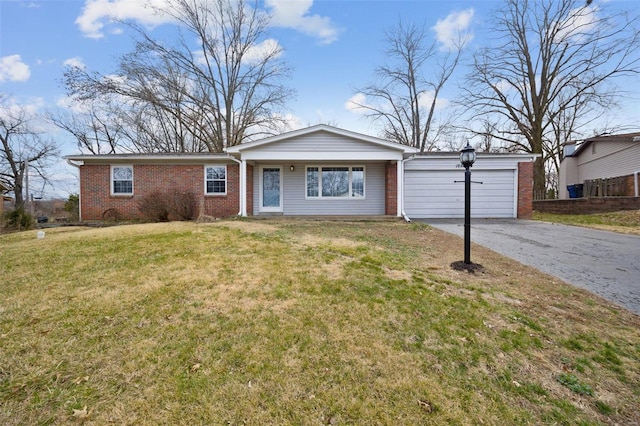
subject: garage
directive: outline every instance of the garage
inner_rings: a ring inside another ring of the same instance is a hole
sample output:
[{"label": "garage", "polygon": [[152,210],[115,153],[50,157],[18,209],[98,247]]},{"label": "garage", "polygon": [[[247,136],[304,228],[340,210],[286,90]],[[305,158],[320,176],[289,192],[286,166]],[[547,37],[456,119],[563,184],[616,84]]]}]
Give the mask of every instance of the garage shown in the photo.
[{"label": "garage", "polygon": [[[464,218],[464,170],[461,166],[457,155],[447,155],[433,156],[429,158],[418,157],[405,163],[404,182],[404,204],[405,212],[409,218]],[[506,155],[493,154],[484,156],[480,155],[471,169],[472,173],[471,204],[471,217],[476,218],[512,218],[517,217],[518,190],[517,186],[518,178],[517,174],[518,162]]]}]

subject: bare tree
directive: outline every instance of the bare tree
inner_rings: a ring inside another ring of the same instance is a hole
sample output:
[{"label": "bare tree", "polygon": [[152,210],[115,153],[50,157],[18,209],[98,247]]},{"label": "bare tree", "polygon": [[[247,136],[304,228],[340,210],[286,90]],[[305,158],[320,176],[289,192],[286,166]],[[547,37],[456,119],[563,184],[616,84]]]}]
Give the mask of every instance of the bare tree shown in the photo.
[{"label": "bare tree", "polygon": [[613,14],[592,6],[583,0],[507,0],[495,18],[493,25],[496,36],[494,45],[481,50],[476,55],[464,89],[466,93],[463,103],[473,108],[473,118],[490,117],[503,125],[491,135],[521,151],[541,154],[534,165],[534,189],[539,192],[545,191],[545,161],[559,156],[559,148],[565,141],[560,139],[573,135],[580,125],[593,118],[592,112],[602,112],[601,108],[609,105],[622,93],[612,85],[615,78],[638,74],[640,38],[637,17],[630,18],[624,13]]},{"label": "bare tree", "polygon": [[460,62],[465,38],[462,34],[453,49],[440,49],[437,41],[429,42],[429,34],[423,27],[401,23],[386,34],[386,53],[389,63],[377,68],[375,73],[379,81],[357,90],[359,94],[364,95],[362,102],[352,99],[353,105],[366,111],[366,117],[373,122],[382,122],[382,136],[390,140],[417,148],[422,152],[432,150],[438,134],[446,125],[436,126],[435,115],[440,94],[443,88]]},{"label": "bare tree", "polygon": [[115,108],[106,101],[92,99],[81,103],[83,107],[73,112],[66,110],[47,114],[47,119],[57,127],[71,134],[76,140],[77,145],[80,150],[89,152],[93,154],[109,154],[127,149],[127,144],[123,139],[123,128],[118,122],[118,116],[120,109]]},{"label": "bare tree", "polygon": [[280,58],[282,49],[274,40],[266,38],[268,16],[259,10],[256,2],[251,8],[242,0],[176,0],[156,12],[170,14],[178,24],[176,43],[171,46],[153,37],[144,28],[136,28],[138,39],[134,51],[122,57],[116,77],[70,67],[65,74],[65,84],[70,94],[85,99],[107,94],[117,95],[126,100],[129,135],[137,150],[154,151],[200,151],[221,152],[225,147],[232,146],[261,135],[274,133],[282,128],[284,121],[278,113],[291,96],[291,91],[284,86],[283,81],[289,71]]},{"label": "bare tree", "polygon": [[36,117],[29,113],[25,107],[10,104],[10,99],[5,93],[0,93],[0,179],[7,188],[14,194],[14,204],[16,208],[24,208],[25,200],[24,187],[26,174],[29,170],[36,174],[45,182],[47,181],[46,169],[50,160],[57,155],[57,147],[53,141],[44,139],[43,135],[35,129],[33,124]]}]

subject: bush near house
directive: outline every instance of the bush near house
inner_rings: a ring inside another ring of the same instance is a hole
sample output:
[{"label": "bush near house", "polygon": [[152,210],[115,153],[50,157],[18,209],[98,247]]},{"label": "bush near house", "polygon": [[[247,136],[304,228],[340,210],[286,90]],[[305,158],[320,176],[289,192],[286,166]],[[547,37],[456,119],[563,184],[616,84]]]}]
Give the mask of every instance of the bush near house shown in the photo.
[{"label": "bush near house", "polygon": [[34,217],[23,208],[19,208],[12,211],[5,213],[4,217],[3,230],[12,231],[22,231],[26,230],[33,229],[35,225]]},{"label": "bush near house", "polygon": [[79,194],[71,194],[67,200],[64,205],[64,209],[70,216],[70,220],[74,221],[78,221],[79,217]]},{"label": "bush near house", "polygon": [[177,189],[166,191],[154,191],[146,195],[138,201],[138,207],[144,218],[150,221],[161,222],[165,222],[171,220],[190,220],[195,219],[197,208],[197,200],[194,193],[190,191],[181,191]]}]

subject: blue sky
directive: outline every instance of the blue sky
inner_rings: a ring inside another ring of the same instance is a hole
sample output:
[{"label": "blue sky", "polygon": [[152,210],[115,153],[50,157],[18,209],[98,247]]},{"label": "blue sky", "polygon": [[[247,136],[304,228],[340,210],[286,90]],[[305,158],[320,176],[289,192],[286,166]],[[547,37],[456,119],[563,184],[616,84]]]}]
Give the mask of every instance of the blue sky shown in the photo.
[{"label": "blue sky", "polygon": [[[356,94],[355,89],[373,81],[373,68],[384,63],[383,44],[384,31],[402,21],[425,25],[438,43],[446,42],[447,32],[457,28],[468,31],[473,37],[468,46],[468,53],[486,44],[491,25],[490,13],[501,5],[501,1],[369,0],[263,0],[263,7],[274,15],[268,34],[284,48],[284,58],[292,69],[292,78],[288,85],[296,91],[296,98],[289,103],[289,112],[293,128],[324,122],[355,131],[371,134],[376,133],[358,112],[348,108],[348,100]],[[65,64],[81,64],[89,69],[107,73],[114,71],[118,56],[128,52],[133,45],[125,26],[113,23],[112,18],[123,18],[145,25],[154,33],[160,33],[168,25],[160,19],[152,17],[142,6],[143,0],[47,0],[0,0],[0,91],[11,95],[14,103],[27,106],[34,111],[52,110],[62,104],[65,94],[61,81]],[[636,87],[633,96],[616,115],[616,119],[639,122],[640,87]],[[51,128],[52,135],[62,144],[62,155],[79,152],[74,142],[65,134]],[[443,94],[443,107],[455,97],[464,71],[461,67]],[[638,9],[640,0],[609,0],[607,7]],[[62,181],[75,173],[67,166],[61,166],[58,178]],[[58,185],[57,192],[73,191],[73,182]],[[52,190],[48,188],[43,195],[48,196]]]}]

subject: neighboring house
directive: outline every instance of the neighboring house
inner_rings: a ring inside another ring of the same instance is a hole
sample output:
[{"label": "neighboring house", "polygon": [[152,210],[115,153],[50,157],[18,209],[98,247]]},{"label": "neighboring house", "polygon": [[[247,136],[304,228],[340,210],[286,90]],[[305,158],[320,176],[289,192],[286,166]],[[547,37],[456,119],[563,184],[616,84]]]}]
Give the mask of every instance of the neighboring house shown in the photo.
[{"label": "neighboring house", "polygon": [[[198,196],[199,213],[215,217],[280,215],[303,216],[309,215],[368,216],[383,215],[419,218],[440,217],[464,217],[464,170],[459,163],[459,153],[418,153],[416,149],[377,138],[325,125],[319,125],[227,148],[224,154],[167,154],[70,155],[65,158],[80,169],[80,212],[82,220],[101,220],[106,213],[116,211],[121,218],[139,218],[138,200],[157,189],[191,191]],[[472,169],[473,181],[482,181],[483,185],[474,185],[472,192],[472,217],[530,217],[532,210],[532,177],[534,156],[522,154],[480,154]]]},{"label": "neighboring house", "polygon": [[638,196],[638,175],[640,171],[640,132],[615,135],[599,136],[586,139],[580,143],[567,144],[563,159],[560,164],[559,181],[559,199],[565,199],[570,198],[567,186],[584,184],[589,181],[594,181],[598,179],[621,178],[625,190],[615,195]]},{"label": "neighboring house", "polygon": [[4,212],[4,205],[5,201],[10,201],[13,199],[9,197],[4,195],[4,194],[10,190],[1,182],[0,183],[0,220],[1,222]]}]

